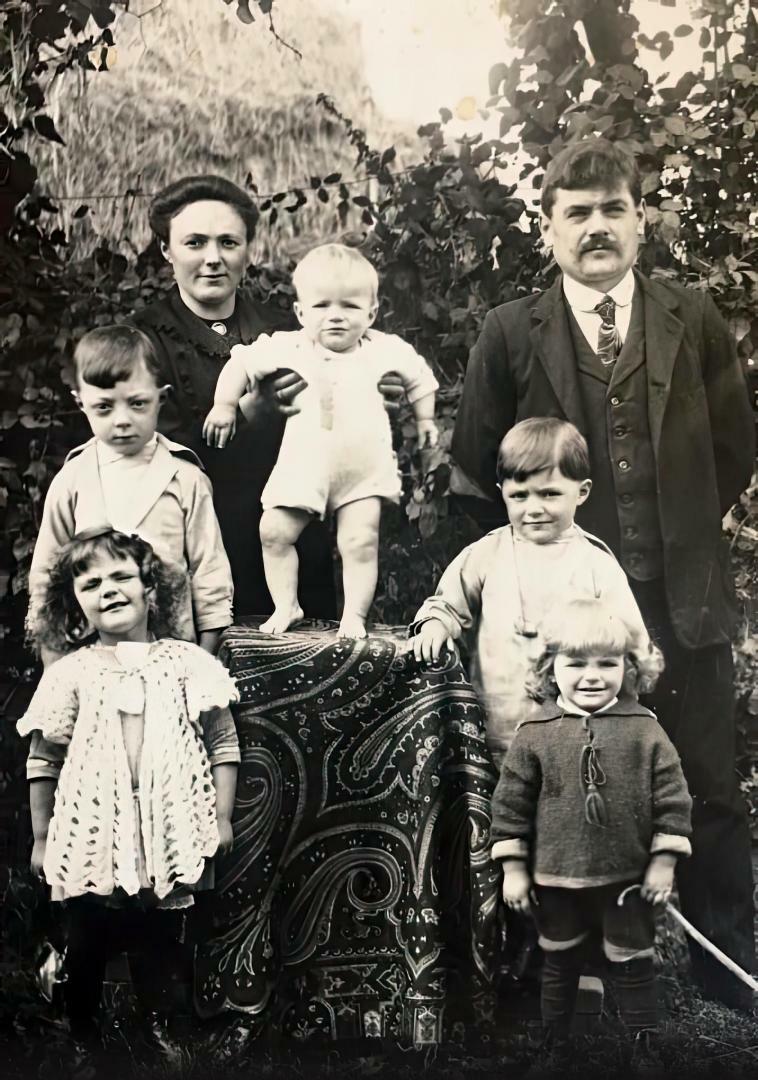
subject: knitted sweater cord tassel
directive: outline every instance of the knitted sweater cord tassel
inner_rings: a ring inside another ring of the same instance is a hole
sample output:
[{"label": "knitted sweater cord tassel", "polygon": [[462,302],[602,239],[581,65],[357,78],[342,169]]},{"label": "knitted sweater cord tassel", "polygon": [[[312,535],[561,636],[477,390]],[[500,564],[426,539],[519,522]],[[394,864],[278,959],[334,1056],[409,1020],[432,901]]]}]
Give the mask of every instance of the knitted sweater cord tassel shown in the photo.
[{"label": "knitted sweater cord tassel", "polygon": [[607,810],[599,789],[607,781],[604,772],[597,758],[597,753],[592,742],[592,734],[589,732],[589,740],[582,749],[581,764],[581,776],[583,785],[587,792],[585,800],[585,818],[588,823],[600,827],[605,827],[607,823]]}]

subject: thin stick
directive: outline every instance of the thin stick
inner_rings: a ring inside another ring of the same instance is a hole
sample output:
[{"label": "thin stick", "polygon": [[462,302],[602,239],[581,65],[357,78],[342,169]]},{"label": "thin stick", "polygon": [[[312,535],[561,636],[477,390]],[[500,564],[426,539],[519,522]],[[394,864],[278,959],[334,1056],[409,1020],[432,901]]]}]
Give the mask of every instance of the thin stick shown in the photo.
[{"label": "thin stick", "polygon": [[[664,907],[696,942],[714,957],[734,975],[754,991],[758,992],[758,982],[715,945],[681,914],[679,910],[670,902],[666,900]],[[627,887],[622,891],[617,900],[618,906],[622,906],[628,893],[640,889],[640,885],[636,884]]]},{"label": "thin stick", "polygon": [[665,908],[682,926],[693,939],[718,960],[733,974],[754,991],[758,991],[758,982],[718,948],[684,917],[678,909],[673,906],[670,902],[666,902]]}]

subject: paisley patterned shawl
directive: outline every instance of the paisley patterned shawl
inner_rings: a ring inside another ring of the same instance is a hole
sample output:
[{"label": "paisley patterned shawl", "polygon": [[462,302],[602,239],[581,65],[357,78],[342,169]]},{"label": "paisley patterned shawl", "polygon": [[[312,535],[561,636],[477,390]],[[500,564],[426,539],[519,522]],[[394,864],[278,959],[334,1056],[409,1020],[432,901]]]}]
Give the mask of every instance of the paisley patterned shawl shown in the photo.
[{"label": "paisley patterned shawl", "polygon": [[242,754],[234,822],[235,850],[218,864],[217,890],[196,957],[196,1004],[205,1016],[233,1007],[298,1037],[382,1034],[421,1043],[441,1038],[451,971],[469,1014],[491,1010],[499,871],[488,858],[489,800],[497,778],[484,744],[482,715],[457,659],[450,657],[435,668],[418,667],[400,632],[376,627],[366,642],[337,641],[325,623],[275,638],[236,626],[225,633],[223,650],[241,694],[235,714]]}]

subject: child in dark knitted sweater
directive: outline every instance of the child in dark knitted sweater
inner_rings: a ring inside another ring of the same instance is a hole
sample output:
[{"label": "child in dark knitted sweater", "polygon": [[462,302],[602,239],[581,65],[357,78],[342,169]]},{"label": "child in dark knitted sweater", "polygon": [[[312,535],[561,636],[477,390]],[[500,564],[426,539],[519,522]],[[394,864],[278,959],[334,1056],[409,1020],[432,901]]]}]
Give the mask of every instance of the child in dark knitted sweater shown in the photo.
[{"label": "child in dark knitted sweater", "polygon": [[506,904],[519,911],[533,911],[545,957],[540,998],[544,1025],[561,1041],[568,1035],[589,936],[600,931],[622,1017],[633,1034],[653,1029],[658,1021],[653,962],[654,920],[652,905],[669,899],[677,857],[689,855],[691,801],[676,751],[653,714],[636,700],[637,691],[651,689],[663,665],[658,651],[648,645],[643,656],[635,648],[636,636],[612,608],[598,600],[577,600],[556,611],[540,626],[544,650],[537,664],[535,693],[543,700],[541,715],[520,725],[509,748],[493,798],[492,857],[503,863],[503,894]]}]

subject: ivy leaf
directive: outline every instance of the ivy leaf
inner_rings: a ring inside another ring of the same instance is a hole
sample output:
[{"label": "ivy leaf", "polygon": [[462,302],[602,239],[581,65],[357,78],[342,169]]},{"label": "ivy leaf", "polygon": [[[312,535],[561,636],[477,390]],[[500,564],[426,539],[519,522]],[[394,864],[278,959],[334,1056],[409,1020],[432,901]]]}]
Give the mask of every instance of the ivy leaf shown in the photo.
[{"label": "ivy leaf", "polygon": [[237,17],[243,24],[248,25],[252,24],[255,20],[249,9],[249,0],[238,0],[238,3],[236,13]]},{"label": "ivy leaf", "polygon": [[341,172],[333,172],[324,177],[323,184],[336,184],[340,182],[341,178]]},{"label": "ivy leaf", "polygon": [[391,146],[382,153],[380,161],[380,167],[383,168],[396,159],[396,150],[394,146]]},{"label": "ivy leaf", "polygon": [[502,83],[507,80],[510,70],[507,64],[501,62],[496,64],[489,70],[489,93],[494,96],[498,94]]},{"label": "ivy leaf", "polygon": [[93,5],[91,9],[92,16],[97,25],[101,30],[106,28],[114,22],[115,18],[115,13],[110,5],[99,3]]},{"label": "ivy leaf", "polygon": [[705,49],[709,46],[711,39],[711,35],[709,29],[705,27],[703,27],[700,32],[698,44],[699,44],[700,49]]},{"label": "ivy leaf", "polygon": [[686,127],[684,120],[678,116],[669,116],[664,118],[664,126],[669,133],[679,136],[685,135]]},{"label": "ivy leaf", "polygon": [[675,37],[680,38],[686,37],[693,33],[693,26],[685,24],[681,24],[675,28],[673,32]]},{"label": "ivy leaf", "polygon": [[33,121],[34,127],[38,134],[47,139],[58,143],[62,145],[66,143],[56,130],[55,125],[51,117],[45,114],[40,114],[35,116]]},{"label": "ivy leaf", "polygon": [[268,14],[271,12],[273,5],[273,0],[257,0],[258,5],[260,10],[263,14]]}]

